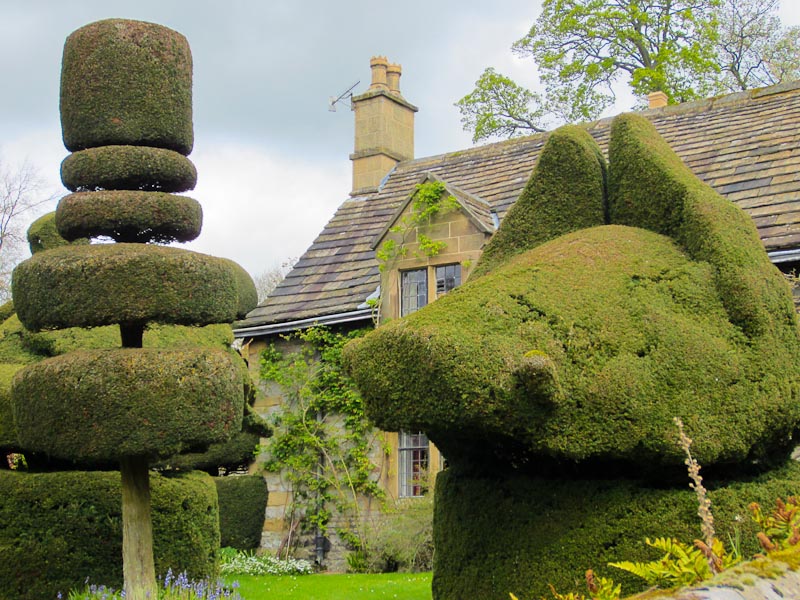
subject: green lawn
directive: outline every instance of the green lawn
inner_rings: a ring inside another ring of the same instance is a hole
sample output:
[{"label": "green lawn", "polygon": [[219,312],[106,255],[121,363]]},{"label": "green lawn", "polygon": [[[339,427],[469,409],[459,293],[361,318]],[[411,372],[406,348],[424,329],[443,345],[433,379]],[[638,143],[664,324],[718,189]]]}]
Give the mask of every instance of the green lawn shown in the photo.
[{"label": "green lawn", "polygon": [[243,600],[368,600],[377,599],[412,600],[431,600],[431,573],[396,573],[394,574],[353,574],[290,576],[233,576],[228,579],[240,582],[239,592]]}]

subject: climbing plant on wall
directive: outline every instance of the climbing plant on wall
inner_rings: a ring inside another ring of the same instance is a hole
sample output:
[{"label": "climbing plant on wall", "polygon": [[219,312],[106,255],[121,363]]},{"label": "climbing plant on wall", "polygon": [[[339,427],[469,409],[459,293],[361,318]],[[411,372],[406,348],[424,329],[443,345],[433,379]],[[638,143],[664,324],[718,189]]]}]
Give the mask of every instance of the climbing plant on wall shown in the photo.
[{"label": "climbing plant on wall", "polygon": [[389,233],[396,235],[386,238],[376,252],[376,256],[382,273],[397,260],[407,256],[409,249],[408,244],[412,233],[416,233],[415,243],[419,246],[415,252],[415,256],[432,258],[445,249],[447,243],[432,239],[424,233],[425,227],[431,224],[432,219],[438,215],[442,215],[457,209],[458,203],[454,196],[446,193],[446,187],[442,181],[427,181],[416,186],[411,206],[410,211],[399,220],[397,224],[389,228]]},{"label": "climbing plant on wall", "polygon": [[323,535],[327,534],[331,525],[335,522],[339,534],[354,547],[361,549],[366,543],[361,526],[363,520],[361,498],[383,500],[384,493],[377,484],[378,466],[375,461],[385,449],[381,448],[378,432],[366,418],[362,399],[349,377],[344,374],[341,363],[341,350],[347,342],[366,333],[366,329],[340,333],[320,326],[290,335],[290,339],[303,342],[295,352],[282,352],[273,345],[264,350],[261,359],[261,377],[263,381],[277,383],[286,399],[279,411],[273,415],[274,433],[263,448],[267,458],[265,465],[266,471],[283,473],[291,484],[294,494],[288,511],[290,532],[299,524],[303,531],[313,531],[315,527]]}]

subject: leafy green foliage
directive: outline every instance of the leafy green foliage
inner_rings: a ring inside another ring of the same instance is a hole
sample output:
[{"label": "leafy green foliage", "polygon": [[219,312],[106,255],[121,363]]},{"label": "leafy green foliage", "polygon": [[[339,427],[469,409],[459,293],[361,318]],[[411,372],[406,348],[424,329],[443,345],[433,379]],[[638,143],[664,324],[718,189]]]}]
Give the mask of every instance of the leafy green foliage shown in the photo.
[{"label": "leafy green foliage", "polygon": [[61,180],[70,191],[121,190],[145,190],[165,192],[180,192],[193,189],[196,183],[197,173],[193,163],[181,154],[167,149],[140,146],[115,145],[96,147],[73,153],[64,159],[61,165]]},{"label": "leafy green foliage", "polygon": [[193,144],[192,109],[192,59],[188,41],[179,33],[151,23],[118,19],[107,19],[86,25],[72,33],[65,43],[62,66],[60,109],[64,143],[68,150],[73,151],[104,145],[139,145],[170,149],[185,155],[190,154]]},{"label": "leafy green foliage", "polygon": [[433,494],[426,494],[422,497],[399,500],[394,506],[388,507],[381,513],[372,517],[365,525],[366,550],[358,550],[363,558],[362,569],[350,569],[357,572],[420,572],[432,570],[434,557],[432,522],[433,516]]},{"label": "leafy green foliage", "polygon": [[[692,547],[673,539],[662,537],[651,541],[648,537],[645,541],[647,545],[664,553],[661,559],[648,562],[634,562],[628,561],[612,562],[608,565],[631,573],[645,580],[648,585],[668,588],[686,586],[708,579],[714,575],[709,565],[706,552],[696,543]],[[715,539],[711,549],[714,555],[720,559],[722,570],[726,569],[740,562],[741,558],[736,553],[727,553],[722,542]]]},{"label": "leafy green foliage", "polygon": [[379,264],[379,269],[383,272],[398,259],[407,256],[408,252],[407,241],[414,235],[419,248],[415,256],[432,258],[446,248],[446,243],[442,241],[436,241],[425,235],[425,229],[437,215],[443,215],[458,209],[458,202],[454,197],[446,193],[446,188],[443,182],[436,180],[431,180],[417,185],[413,194],[409,212],[401,218],[397,224],[390,228],[389,233],[393,237],[387,237],[376,251],[376,258]]},{"label": "leafy green foliage", "polygon": [[324,534],[334,514],[342,515],[353,524],[341,532],[355,545],[363,544],[361,508],[358,501],[360,497],[383,498],[384,493],[375,480],[376,467],[371,459],[377,447],[377,432],[365,417],[363,400],[342,368],[341,355],[343,346],[351,340],[364,335],[366,330],[339,332],[316,326],[292,335],[292,339],[304,342],[297,351],[284,354],[272,345],[263,352],[261,360],[261,379],[279,386],[286,400],[274,415],[274,434],[264,446],[267,458],[264,466],[268,471],[285,473],[292,485],[293,498],[289,513],[292,519],[301,519],[305,528],[318,527]]},{"label": "leafy green foliage", "polygon": [[[588,598],[582,593],[569,592],[564,594],[557,592],[553,585],[549,585],[554,600],[619,600],[621,593],[621,585],[615,583],[610,579],[596,576],[591,569],[586,572],[585,578],[590,594]],[[512,593],[510,593],[511,600],[520,600]]]},{"label": "leafy green foliage", "polygon": [[800,499],[796,496],[789,496],[785,503],[781,498],[777,498],[775,509],[769,514],[764,514],[759,504],[755,502],[749,506],[753,520],[757,523],[761,530],[758,535],[759,541],[765,551],[770,552],[787,549],[796,546],[800,543]]},{"label": "leafy green foliage", "polygon": [[654,90],[666,93],[670,103],[690,101],[727,90],[735,91],[797,79],[800,51],[800,27],[781,27],[777,12],[778,0],[678,0],[667,2],[631,0],[544,0],[541,13],[526,36],[514,43],[513,52],[533,59],[546,92],[542,95],[528,90],[490,68],[479,78],[473,91],[457,102],[465,129],[473,132],[473,141],[540,131],[549,120],[576,122],[597,118],[614,100],[613,84],[625,81],[633,93],[641,98]]},{"label": "leafy green foliage", "polygon": [[[696,514],[696,498],[690,489],[666,489],[662,478],[654,485],[642,480],[597,478],[598,468],[591,471],[595,478],[573,479],[516,473],[511,475],[491,473],[481,477],[455,472],[452,466],[438,475],[435,491],[434,540],[436,547],[433,597],[445,599],[478,598],[489,600],[508,600],[508,591],[525,600],[537,600],[549,593],[548,581],[559,590],[574,590],[576,581],[582,581],[587,568],[620,561],[643,562],[652,560],[654,551],[642,541],[661,537],[691,540],[700,535]],[[756,539],[757,526],[747,518],[747,507],[750,502],[772,503],[776,497],[790,493],[800,485],[800,465],[791,462],[782,468],[746,482],[719,482],[710,492],[718,528],[723,539],[737,530],[741,532],[740,556],[749,556],[761,549]],[[614,578],[627,594],[645,590],[648,584],[629,572],[620,570]]]},{"label": "leafy green foliage", "polygon": [[461,113],[461,121],[464,129],[473,132],[473,143],[492,137],[514,137],[519,135],[545,131],[545,111],[543,98],[538,94],[520,86],[491,67],[485,70],[475,84],[475,89],[455,104]]}]

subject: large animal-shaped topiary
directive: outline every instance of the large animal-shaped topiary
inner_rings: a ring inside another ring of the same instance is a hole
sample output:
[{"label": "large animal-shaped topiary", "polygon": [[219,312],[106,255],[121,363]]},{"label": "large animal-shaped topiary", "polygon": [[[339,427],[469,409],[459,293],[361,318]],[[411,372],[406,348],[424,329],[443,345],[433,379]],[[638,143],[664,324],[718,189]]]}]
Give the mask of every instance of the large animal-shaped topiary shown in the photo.
[{"label": "large animal-shaped topiary", "polygon": [[[587,568],[639,554],[644,535],[677,535],[691,525],[691,498],[651,489],[654,481],[662,488],[684,463],[672,418],[681,417],[694,436],[693,452],[703,465],[733,478],[754,466],[778,463],[788,456],[800,418],[800,338],[789,286],[768,259],[752,222],[743,212],[698,180],[643,117],[623,115],[612,124],[608,166],[592,137],[580,127],[565,127],[551,134],[528,185],[485,250],[471,281],[423,310],[383,326],[346,349],[348,365],[366,399],[369,414],[382,429],[424,430],[447,457],[451,469],[437,481],[435,598],[506,598],[509,591],[547,593],[546,582],[570,582]],[[619,483],[589,484],[593,479],[615,480]],[[796,471],[781,476],[798,483]]]},{"label": "large animal-shaped topiary", "polygon": [[196,170],[186,156],[192,148],[191,91],[191,54],[183,35],[155,24],[114,19],[93,23],[74,32],[66,41],[62,66],[61,109],[64,143],[73,153],[62,164],[62,181],[73,193],[60,201],[55,222],[63,238],[110,238],[115,242],[57,248],[40,252],[18,266],[13,275],[13,301],[20,321],[30,330],[119,325],[121,349],[76,350],[29,366],[16,375],[12,389],[13,413],[21,447],[78,462],[119,461],[122,478],[123,563],[126,597],[138,600],[156,596],[148,467],[152,460],[224,440],[241,429],[245,376],[239,363],[224,349],[195,347],[143,348],[144,329],[151,323],[195,325],[230,322],[254,305],[255,287],[238,266],[226,260],[154,243],[192,240],[201,230],[202,212],[196,200],[169,193],[193,188]]}]

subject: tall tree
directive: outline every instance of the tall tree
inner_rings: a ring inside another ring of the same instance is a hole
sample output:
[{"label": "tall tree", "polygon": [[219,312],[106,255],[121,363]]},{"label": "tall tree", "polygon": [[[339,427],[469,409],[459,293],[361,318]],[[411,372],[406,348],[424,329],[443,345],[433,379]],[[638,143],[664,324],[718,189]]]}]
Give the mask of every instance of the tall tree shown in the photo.
[{"label": "tall tree", "polygon": [[775,84],[800,78],[800,65],[797,58],[800,53],[800,27],[783,27],[777,14],[779,4],[778,0],[726,0],[720,13],[718,54],[722,71],[722,83],[727,91],[737,91]]},{"label": "tall tree", "polygon": [[615,100],[613,85],[624,82],[640,97],[654,91],[664,91],[672,103],[689,101],[726,90],[737,90],[775,83],[798,76],[797,58],[800,45],[800,28],[782,28],[777,14],[778,0],[544,0],[541,13],[526,36],[514,43],[513,52],[534,59],[545,91],[543,95],[529,91],[489,68],[476,82],[476,88],[457,103],[465,129],[472,131],[475,142],[492,137],[506,137],[540,131],[545,123],[582,121],[595,118]]},{"label": "tall tree", "polygon": [[45,194],[43,182],[33,166],[27,161],[16,167],[0,158],[0,303],[10,298],[10,276],[14,266],[21,259],[25,244],[24,232],[27,219],[37,208],[54,200],[54,196]]}]

